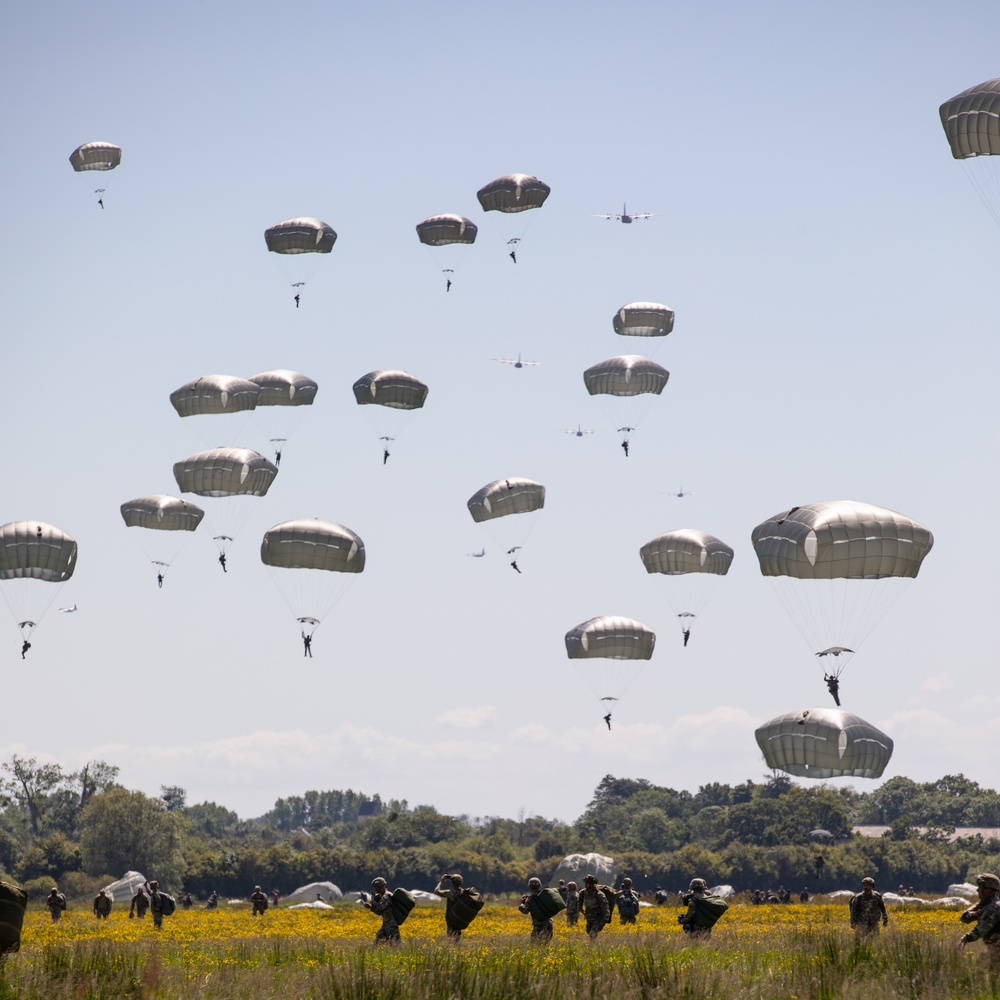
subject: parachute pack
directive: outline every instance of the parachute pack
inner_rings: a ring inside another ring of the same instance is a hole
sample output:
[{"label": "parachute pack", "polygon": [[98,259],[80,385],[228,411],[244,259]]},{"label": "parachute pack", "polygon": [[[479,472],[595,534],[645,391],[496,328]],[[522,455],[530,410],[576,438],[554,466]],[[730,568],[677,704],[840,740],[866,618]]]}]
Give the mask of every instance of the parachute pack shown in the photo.
[{"label": "parachute pack", "polygon": [[725,899],[715,894],[708,894],[703,898],[697,898],[693,899],[695,907],[694,926],[700,929],[710,929],[726,911],[729,905]]},{"label": "parachute pack", "polygon": [[446,917],[446,921],[449,927],[458,931],[465,930],[478,914],[485,902],[481,894],[474,887],[464,888],[458,897],[452,901]]},{"label": "parachute pack", "polygon": [[160,900],[160,911],[163,916],[168,916],[173,915],[176,909],[176,901],[174,897],[164,892],[159,892]]},{"label": "parachute pack", "polygon": [[401,925],[407,918],[409,914],[416,905],[416,901],[412,893],[405,889],[400,887],[392,891],[390,906],[393,918],[398,925]]},{"label": "parachute pack", "polygon": [[545,888],[529,899],[533,899],[538,910],[545,919],[551,919],[566,908],[566,904],[558,890],[550,887]]},{"label": "parachute pack", "polygon": [[604,893],[608,901],[610,910],[609,923],[616,911],[618,893],[613,887],[601,884],[598,884],[597,888]]},{"label": "parachute pack", "polygon": [[21,932],[24,915],[27,903],[27,896],[26,892],[14,884],[0,880],[0,956],[18,951],[20,947]]}]

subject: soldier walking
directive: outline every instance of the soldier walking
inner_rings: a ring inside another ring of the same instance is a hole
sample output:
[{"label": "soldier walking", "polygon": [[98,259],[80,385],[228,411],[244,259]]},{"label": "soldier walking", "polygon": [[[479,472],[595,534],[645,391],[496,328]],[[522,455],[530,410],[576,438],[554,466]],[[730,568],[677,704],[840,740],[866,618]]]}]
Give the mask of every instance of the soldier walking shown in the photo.
[{"label": "soldier walking", "polygon": [[635,924],[639,911],[639,895],[633,888],[631,878],[627,877],[622,880],[621,887],[618,894],[617,905],[620,919],[622,924]]},{"label": "soldier walking", "polygon": [[111,911],[112,905],[112,900],[108,895],[106,889],[101,889],[93,901],[93,910],[97,919],[107,919]]},{"label": "soldier walking", "polygon": [[457,944],[460,940],[462,935],[462,930],[454,925],[450,917],[455,903],[462,894],[462,876],[458,874],[446,874],[441,877],[440,882],[433,892],[446,900],[446,926],[448,938]]},{"label": "soldier walking", "polygon": [[585,926],[588,935],[593,942],[604,926],[610,922],[611,916],[610,904],[604,892],[599,888],[596,876],[589,874],[584,877],[584,888],[580,896],[580,907],[585,919]]},{"label": "soldier walking", "polygon": [[553,934],[553,922],[542,909],[538,897],[542,889],[541,881],[536,877],[531,877],[528,882],[529,893],[522,896],[518,909],[521,913],[530,914],[532,922],[532,928],[530,939],[533,943],[543,944],[550,942]]},{"label": "soldier walking", "polygon": [[580,913],[580,896],[576,881],[570,881],[567,886],[566,903],[566,918],[568,926],[575,926],[578,921]]},{"label": "soldier walking", "polygon": [[360,902],[368,909],[382,917],[382,923],[376,934],[374,941],[375,945],[384,944],[397,945],[402,942],[399,927],[391,908],[392,898],[387,889],[387,881],[381,877],[377,877],[371,882],[372,892],[370,899],[363,893]]},{"label": "soldier walking", "polygon": [[58,921],[61,917],[62,913],[66,908],[66,896],[60,892],[57,887],[53,886],[48,897],[45,904],[49,910],[52,921]]},{"label": "soldier walking", "polygon": [[149,905],[149,900],[142,886],[140,886],[132,898],[130,907],[129,918],[138,917],[140,920],[144,918]]},{"label": "soldier walking", "polygon": [[966,944],[979,940],[983,941],[989,961],[993,969],[1000,969],[1000,878],[994,873],[984,873],[977,876],[976,883],[980,903],[960,914],[960,920],[964,923],[975,923],[975,927],[960,938],[958,944],[959,950],[964,949]]},{"label": "soldier walking", "polygon": [[850,918],[850,925],[860,938],[878,934],[880,921],[884,928],[888,923],[888,916],[882,895],[874,890],[875,882],[873,878],[867,877],[862,880],[862,891],[852,896],[849,902]]},{"label": "soldier walking", "polygon": [[250,901],[253,907],[252,916],[262,915],[266,912],[268,905],[268,901],[267,897],[262,891],[260,886],[256,885],[253,892],[250,897]]}]

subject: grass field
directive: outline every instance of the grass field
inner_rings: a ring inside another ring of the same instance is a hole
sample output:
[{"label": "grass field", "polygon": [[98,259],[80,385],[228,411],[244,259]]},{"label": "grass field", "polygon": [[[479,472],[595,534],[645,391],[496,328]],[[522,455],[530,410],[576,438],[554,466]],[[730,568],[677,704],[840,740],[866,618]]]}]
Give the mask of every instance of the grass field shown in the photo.
[{"label": "grass field", "polygon": [[691,942],[678,928],[674,906],[644,909],[635,928],[614,922],[591,947],[581,925],[571,929],[558,919],[552,944],[540,947],[529,944],[530,921],[510,904],[488,904],[455,948],[445,940],[442,907],[418,906],[402,929],[402,947],[371,949],[379,919],[357,905],[344,904],[329,911],[273,909],[255,920],[245,908],[179,911],[156,933],[150,920],[129,920],[122,906],[100,923],[83,909],[70,909],[57,924],[36,906],[26,916],[21,952],[9,958],[0,975],[0,1000],[159,1000],[248,1000],[334,998],[346,1000],[395,1000],[410,997],[432,1000],[587,1000],[614,995],[631,998],[753,998],[757,1000],[881,1000],[885,998],[1000,998],[1000,973],[990,975],[979,942],[960,954],[954,945],[964,929],[954,910],[890,909],[890,927],[871,943],[858,944],[848,927],[846,905],[731,906],[708,942]]}]

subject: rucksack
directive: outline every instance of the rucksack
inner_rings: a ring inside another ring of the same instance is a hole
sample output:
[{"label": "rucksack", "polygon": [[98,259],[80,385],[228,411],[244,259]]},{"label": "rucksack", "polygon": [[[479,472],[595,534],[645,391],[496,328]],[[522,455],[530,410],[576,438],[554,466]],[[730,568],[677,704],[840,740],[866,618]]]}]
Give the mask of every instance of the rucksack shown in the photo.
[{"label": "rucksack", "polygon": [[458,931],[465,930],[478,914],[485,902],[481,894],[474,888],[464,888],[458,897],[450,903],[445,920],[451,928]]},{"label": "rucksack", "polygon": [[605,885],[598,884],[597,888],[605,894],[609,904],[609,923],[613,918],[614,914],[616,910],[618,895],[617,891],[613,887]]},{"label": "rucksack", "polygon": [[729,904],[721,896],[710,894],[702,898],[695,898],[693,901],[695,905],[695,915],[694,920],[695,926],[701,929],[711,928],[726,911]]},{"label": "rucksack", "polygon": [[397,925],[401,925],[406,919],[416,904],[416,899],[409,891],[403,888],[396,888],[391,895],[390,907],[393,918]]},{"label": "rucksack", "polygon": [[529,896],[528,900],[533,900],[538,911],[544,919],[551,919],[566,908],[566,903],[557,889],[549,887],[541,890],[536,894]]},{"label": "rucksack", "polygon": [[176,908],[176,901],[174,897],[164,892],[160,892],[160,911],[163,916],[173,915]]}]

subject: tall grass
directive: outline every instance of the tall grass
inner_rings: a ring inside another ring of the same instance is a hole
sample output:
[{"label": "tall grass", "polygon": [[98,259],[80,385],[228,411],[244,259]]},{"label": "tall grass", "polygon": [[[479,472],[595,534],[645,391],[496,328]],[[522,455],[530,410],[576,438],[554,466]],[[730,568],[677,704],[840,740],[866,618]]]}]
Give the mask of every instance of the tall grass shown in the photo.
[{"label": "tall grass", "polygon": [[592,946],[581,929],[558,924],[552,944],[539,947],[528,943],[529,921],[510,906],[488,906],[457,947],[445,940],[441,910],[421,906],[403,927],[404,943],[398,948],[371,948],[378,921],[365,911],[344,906],[330,911],[272,911],[255,921],[246,911],[184,911],[167,920],[163,932],[155,933],[149,921],[129,921],[122,912],[101,923],[82,912],[71,912],[55,925],[39,912],[28,915],[20,954],[10,957],[0,972],[0,1000],[288,1000],[603,1000],[614,995],[636,1000],[681,999],[821,1000],[1000,999],[1000,969],[992,973],[981,959],[981,944],[960,953],[954,946],[963,929],[953,911],[892,912],[889,929],[873,940],[858,942],[846,925],[846,906],[731,907],[708,942],[693,942],[680,932],[671,907],[643,911],[635,928],[612,924]]}]

